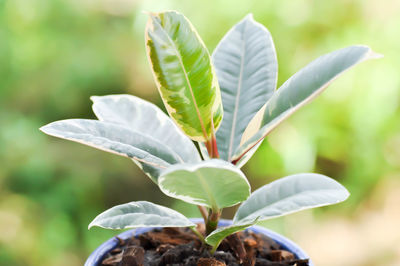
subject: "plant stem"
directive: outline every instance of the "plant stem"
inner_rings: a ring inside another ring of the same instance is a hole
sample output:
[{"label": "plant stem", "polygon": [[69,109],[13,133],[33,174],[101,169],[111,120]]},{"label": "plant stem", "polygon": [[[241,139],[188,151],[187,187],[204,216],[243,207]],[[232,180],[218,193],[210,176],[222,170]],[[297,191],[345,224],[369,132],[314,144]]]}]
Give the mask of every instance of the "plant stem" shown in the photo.
[{"label": "plant stem", "polygon": [[220,241],[219,243],[212,247],[211,251],[209,252],[213,255],[219,246],[220,245]]},{"label": "plant stem", "polygon": [[212,150],[213,147],[212,146],[211,140],[207,140],[205,143],[205,145],[206,147],[210,158],[212,158],[213,151]]},{"label": "plant stem", "polygon": [[205,207],[203,206],[197,205],[198,208],[204,220],[204,223],[206,223],[208,218],[208,213]]},{"label": "plant stem", "polygon": [[220,157],[219,154],[217,146],[216,138],[214,135],[211,141],[213,142],[211,143],[212,147],[213,154],[212,158],[218,158]]},{"label": "plant stem", "polygon": [[207,150],[209,154],[210,158],[220,158],[217,146],[216,138],[214,128],[214,124],[212,119],[211,121],[212,131],[211,138],[206,141],[205,144],[207,148]]},{"label": "plant stem", "polygon": [[194,227],[190,227],[190,228],[198,237],[201,241],[203,243],[205,243],[204,236]]},{"label": "plant stem", "polygon": [[211,139],[206,141],[205,143],[208,153],[211,159],[212,158],[219,158],[219,154],[217,146],[216,137],[214,136],[212,136]]},{"label": "plant stem", "polygon": [[211,212],[208,217],[208,219],[206,225],[206,235],[208,235],[218,227],[218,225],[219,219],[221,214],[219,210],[217,211],[211,210]]}]

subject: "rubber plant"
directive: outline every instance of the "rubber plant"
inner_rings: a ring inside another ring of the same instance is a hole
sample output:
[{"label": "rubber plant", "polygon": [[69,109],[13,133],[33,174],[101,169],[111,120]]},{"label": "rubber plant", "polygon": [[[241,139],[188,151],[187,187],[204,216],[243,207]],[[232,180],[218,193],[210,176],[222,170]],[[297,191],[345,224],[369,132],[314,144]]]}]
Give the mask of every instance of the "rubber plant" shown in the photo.
[{"label": "rubber plant", "polygon": [[[157,106],[131,95],[92,96],[93,110],[98,120],[72,119],[53,122],[40,129],[47,134],[81,143],[106,151],[131,158],[166,195],[198,206],[206,226],[206,235],[202,235],[188,218],[174,210],[145,201],[132,202],[116,206],[100,214],[90,223],[89,227],[97,226],[109,229],[119,229],[145,227],[190,227],[214,252],[225,237],[265,220],[302,210],[341,202],[349,196],[348,190],[332,179],[320,174],[304,173],[281,178],[258,189],[252,193],[248,180],[240,169],[250,158],[268,134],[280,123],[319,94],[335,79],[354,66],[368,59],[378,57],[368,47],[359,45],[347,47],[324,55],[311,62],[291,77],[277,90],[277,59],[274,44],[268,30],[262,25],[254,21],[252,15],[247,16],[228,31],[211,56],[191,23],[180,13],[173,11],[150,13],[145,32],[147,53],[156,84],[169,116],[162,112]],[[235,214],[232,226],[217,228],[222,209],[242,203]]]}]

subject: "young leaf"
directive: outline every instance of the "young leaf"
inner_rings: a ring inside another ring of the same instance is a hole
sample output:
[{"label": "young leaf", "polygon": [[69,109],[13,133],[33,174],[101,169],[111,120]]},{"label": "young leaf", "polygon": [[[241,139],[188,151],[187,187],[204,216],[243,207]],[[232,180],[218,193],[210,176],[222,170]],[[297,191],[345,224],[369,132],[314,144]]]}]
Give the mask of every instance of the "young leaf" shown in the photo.
[{"label": "young leaf", "polygon": [[194,204],[208,207],[217,210],[237,204],[247,199],[250,194],[250,186],[245,176],[238,168],[231,164],[221,160],[214,159],[194,164],[180,164],[174,165],[163,171],[158,180],[160,189],[167,195]]},{"label": "young leaf", "polygon": [[215,73],[211,62],[211,58],[204,44],[192,25],[183,15],[173,11],[149,14],[150,18],[146,28],[146,46],[154,77],[158,88],[167,110],[169,114],[176,123],[188,136],[194,140],[203,142],[209,140],[211,135],[218,127],[222,119],[223,114],[220,91]]},{"label": "young leaf", "polygon": [[173,122],[168,116],[155,105],[149,102],[134,96],[128,95],[110,95],[106,96],[92,96],[93,105],[92,108],[97,117],[100,121],[116,123],[127,127],[132,130],[137,131],[145,135],[150,136],[173,150],[186,162],[199,162],[200,158],[196,148],[193,143]]},{"label": "young leaf", "polygon": [[318,58],[296,73],[283,84],[257,113],[247,127],[242,137],[240,146],[235,152],[234,161],[239,160],[242,156],[259,142],[281,122],[302,106],[309,102],[325,89],[332,81],[352,67],[368,59],[378,57],[367,46],[351,46],[327,54]]},{"label": "young leaf", "polygon": [[252,118],[272,95],[276,88],[277,78],[277,59],[274,44],[271,36],[268,30],[262,25],[254,21],[252,15],[250,14],[232,28],[222,39],[215,50],[212,56],[219,82],[224,109],[224,118],[216,135],[220,157],[223,159],[230,161],[235,151],[239,146],[242,135],[248,124]]},{"label": "young leaf", "polygon": [[239,208],[234,217],[234,223],[246,223],[252,221],[257,218],[261,221],[306,209],[334,204],[341,202],[348,198],[349,192],[340,184],[331,178],[318,174],[297,174],[279,179],[256,190],[251,195]]},{"label": "young leaf", "polygon": [[108,229],[120,229],[146,227],[192,227],[196,225],[183,215],[176,211],[150,202],[142,201],[137,201],[124,204],[113,207],[97,216],[89,225],[89,229],[94,226],[96,226]]},{"label": "young leaf", "polygon": [[242,224],[235,224],[228,226],[224,227],[220,227],[212,232],[205,238],[205,242],[214,248],[212,250],[216,250],[223,239],[230,235],[243,230],[253,225],[257,222],[256,218],[254,221]]},{"label": "young leaf", "polygon": [[143,167],[143,170],[151,176],[153,181],[157,183],[157,178],[161,170],[167,168],[170,164],[181,163],[185,161],[175,151],[166,146],[161,142],[148,135],[144,135],[136,131],[131,130],[118,124],[103,122],[95,120],[79,119],[71,119],[53,122],[39,129],[49,135],[73,141],[130,158]]}]

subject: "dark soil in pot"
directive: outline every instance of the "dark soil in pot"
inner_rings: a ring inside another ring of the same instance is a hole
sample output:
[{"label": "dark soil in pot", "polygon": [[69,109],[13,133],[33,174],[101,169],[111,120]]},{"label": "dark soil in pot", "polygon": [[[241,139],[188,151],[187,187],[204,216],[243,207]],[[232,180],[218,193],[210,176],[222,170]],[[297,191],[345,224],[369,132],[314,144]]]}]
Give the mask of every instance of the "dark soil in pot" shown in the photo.
[{"label": "dark soil in pot", "polygon": [[[196,235],[189,229],[185,228],[164,228],[162,229],[156,229],[126,240],[119,239],[119,245],[115,248],[106,254],[101,265],[108,266],[137,266],[182,265],[205,266],[241,265],[248,266],[285,266],[289,265],[304,266],[309,265],[307,260],[297,259],[294,254],[281,248],[275,241],[264,235],[255,233],[250,230],[238,233],[229,237],[224,240],[212,256],[209,251],[200,241]],[[203,228],[198,228],[200,232]]]}]

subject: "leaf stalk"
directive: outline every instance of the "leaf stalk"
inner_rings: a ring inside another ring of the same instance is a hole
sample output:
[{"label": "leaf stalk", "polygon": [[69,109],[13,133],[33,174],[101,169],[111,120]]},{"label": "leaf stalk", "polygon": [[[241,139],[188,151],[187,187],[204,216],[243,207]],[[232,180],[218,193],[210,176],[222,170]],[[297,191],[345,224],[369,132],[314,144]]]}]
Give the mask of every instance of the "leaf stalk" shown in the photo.
[{"label": "leaf stalk", "polygon": [[217,229],[219,220],[220,218],[221,213],[218,209],[218,211],[211,210],[209,215],[208,218],[206,225],[206,235],[208,235],[212,232]]},{"label": "leaf stalk", "polygon": [[210,140],[207,140],[205,143],[208,153],[211,159],[212,158],[218,158],[220,157],[219,154],[216,139],[215,135],[212,135]]},{"label": "leaf stalk", "polygon": [[197,205],[198,208],[203,218],[205,223],[207,222],[208,218],[208,214],[207,209],[203,206]]},{"label": "leaf stalk", "polygon": [[194,227],[190,227],[190,228],[194,233],[199,238],[204,245],[206,243],[203,235]]}]

